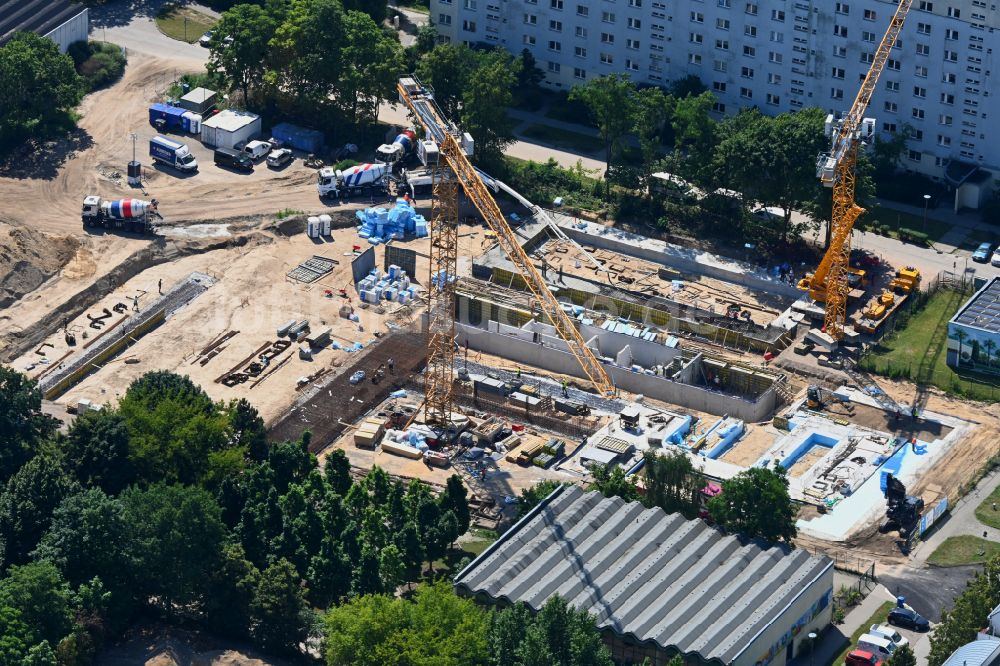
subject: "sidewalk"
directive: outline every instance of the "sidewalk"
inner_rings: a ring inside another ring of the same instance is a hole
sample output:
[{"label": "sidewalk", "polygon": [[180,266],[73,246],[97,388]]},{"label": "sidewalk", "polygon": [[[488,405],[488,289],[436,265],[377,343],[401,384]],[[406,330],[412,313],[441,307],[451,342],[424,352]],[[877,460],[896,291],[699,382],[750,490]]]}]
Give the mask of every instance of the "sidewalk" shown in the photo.
[{"label": "sidewalk", "polygon": [[833,660],[844,650],[854,632],[864,624],[885,601],[894,601],[892,594],[881,584],[875,586],[862,602],[847,614],[843,623],[839,625],[831,625],[819,638],[812,655],[807,651],[803,654],[798,655],[791,661],[791,666],[825,666],[829,665],[842,666],[838,664],[833,664]]}]

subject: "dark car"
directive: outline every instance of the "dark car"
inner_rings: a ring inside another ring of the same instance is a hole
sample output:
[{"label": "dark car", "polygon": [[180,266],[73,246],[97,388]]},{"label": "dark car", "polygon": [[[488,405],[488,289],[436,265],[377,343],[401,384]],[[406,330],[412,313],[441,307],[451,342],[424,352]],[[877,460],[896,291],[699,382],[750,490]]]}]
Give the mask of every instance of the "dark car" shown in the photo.
[{"label": "dark car", "polygon": [[987,263],[994,249],[994,245],[988,242],[982,242],[972,255],[973,262],[983,263]]},{"label": "dark car", "polygon": [[919,631],[927,631],[929,628],[929,621],[911,609],[897,607],[891,610],[888,616],[889,624]]},{"label": "dark car", "polygon": [[219,148],[214,151],[214,161],[216,165],[239,169],[252,172],[254,166],[252,160],[245,153],[225,148]]}]

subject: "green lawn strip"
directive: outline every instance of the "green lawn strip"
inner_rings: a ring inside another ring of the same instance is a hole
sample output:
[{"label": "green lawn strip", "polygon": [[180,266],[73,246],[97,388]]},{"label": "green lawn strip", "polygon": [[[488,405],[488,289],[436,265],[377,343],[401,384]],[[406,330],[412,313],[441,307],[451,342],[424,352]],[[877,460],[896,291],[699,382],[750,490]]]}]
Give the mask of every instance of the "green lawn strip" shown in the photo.
[{"label": "green lawn strip", "polygon": [[[168,37],[181,41],[192,43],[196,42],[205,32],[213,28],[217,20],[208,15],[188,7],[173,5],[168,5],[156,16],[155,21],[159,30]],[[187,19],[185,28],[185,18]]]},{"label": "green lawn strip", "polygon": [[951,223],[940,221],[928,216],[925,227],[923,215],[916,215],[887,208],[879,208],[865,221],[866,227],[873,227],[888,226],[889,236],[895,238],[899,237],[898,229],[907,229],[918,232],[926,232],[930,241],[935,242],[954,227]]},{"label": "green lawn strip", "polygon": [[847,654],[855,648],[860,637],[869,631],[872,624],[882,624],[886,622],[889,611],[896,605],[891,601],[887,601],[882,603],[879,607],[852,635],[847,646],[829,662],[826,666],[839,666],[843,665]]},{"label": "green lawn strip", "polygon": [[968,296],[953,291],[941,290],[932,296],[923,309],[912,317],[904,328],[891,335],[881,342],[874,352],[865,359],[864,366],[875,373],[893,376],[902,371],[903,375],[918,383],[934,385],[947,392],[957,393],[976,400],[992,401],[1000,399],[1000,384],[966,371],[959,373],[946,364],[947,355],[946,344],[942,346],[921,377],[915,376],[936,329],[947,329],[947,323]]},{"label": "green lawn strip", "polygon": [[[977,508],[975,512],[977,519],[985,525],[993,528],[1000,529],[1000,487],[998,487],[986,498],[982,502]],[[992,509],[994,504],[998,506],[997,510]]]},{"label": "green lawn strip", "polygon": [[549,126],[537,125],[530,125],[520,133],[522,137],[547,143],[559,148],[565,148],[579,153],[592,154],[600,148],[598,139],[575,132]]},{"label": "green lawn strip", "polygon": [[983,563],[1000,552],[1000,543],[989,541],[980,537],[968,535],[963,535],[948,538],[926,559],[929,564],[940,566],[953,566]]}]

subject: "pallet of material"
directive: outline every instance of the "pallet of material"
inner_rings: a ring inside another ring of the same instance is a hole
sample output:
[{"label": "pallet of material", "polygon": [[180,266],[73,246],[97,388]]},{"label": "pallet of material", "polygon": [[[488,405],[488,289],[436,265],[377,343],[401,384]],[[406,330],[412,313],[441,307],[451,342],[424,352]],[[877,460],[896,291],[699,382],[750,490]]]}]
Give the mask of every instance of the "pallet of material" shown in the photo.
[{"label": "pallet of material", "polygon": [[450,464],[450,460],[449,456],[443,453],[435,451],[426,451],[424,454],[424,461],[429,465],[445,468]]},{"label": "pallet of material", "polygon": [[555,458],[551,454],[545,453],[540,453],[532,460],[532,464],[538,467],[545,468],[549,466]]},{"label": "pallet of material", "polygon": [[415,447],[405,444],[397,443],[390,440],[384,440],[381,445],[382,451],[402,456],[413,459],[420,459],[423,455],[421,451]]}]

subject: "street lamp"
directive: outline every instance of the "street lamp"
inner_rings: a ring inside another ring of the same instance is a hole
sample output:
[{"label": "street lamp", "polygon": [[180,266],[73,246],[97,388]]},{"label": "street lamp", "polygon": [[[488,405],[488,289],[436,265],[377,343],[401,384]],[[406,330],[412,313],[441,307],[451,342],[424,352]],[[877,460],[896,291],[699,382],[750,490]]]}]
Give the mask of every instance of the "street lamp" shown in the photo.
[{"label": "street lamp", "polygon": [[815,640],[816,642],[817,635],[815,632],[811,632],[807,635],[810,641],[810,666],[814,666],[813,659]]},{"label": "street lamp", "polygon": [[930,194],[923,195],[924,204],[923,227],[923,233],[927,234],[926,233],[927,218],[927,214],[929,202],[931,198]]}]

